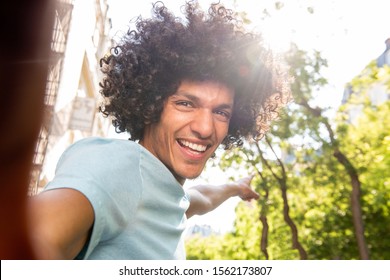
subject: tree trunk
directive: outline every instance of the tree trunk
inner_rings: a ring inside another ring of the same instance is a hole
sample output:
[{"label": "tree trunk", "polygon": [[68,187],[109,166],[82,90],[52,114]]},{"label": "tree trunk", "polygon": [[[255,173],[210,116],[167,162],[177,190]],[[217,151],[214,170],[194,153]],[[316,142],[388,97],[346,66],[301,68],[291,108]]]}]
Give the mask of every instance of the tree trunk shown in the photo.
[{"label": "tree trunk", "polygon": [[271,143],[267,137],[265,137],[266,142],[270,149],[277,159],[281,172],[282,176],[280,177],[276,174],[271,166],[268,162],[263,156],[262,152],[259,145],[257,143],[256,146],[260,157],[265,166],[270,170],[273,176],[279,183],[282,192],[283,204],[283,215],[285,221],[291,229],[292,237],[293,248],[298,250],[300,257],[300,259],[305,260],[307,259],[307,254],[305,250],[299,241],[298,234],[298,230],[295,224],[291,218],[289,214],[289,207],[287,195],[287,177],[284,165],[282,161],[278,157],[273,148]]},{"label": "tree trunk", "polygon": [[361,259],[365,260],[369,259],[369,251],[366,242],[364,232],[364,222],[363,222],[361,206],[360,202],[361,184],[356,170],[343,153],[336,148],[334,155],[339,162],[344,166],[351,180],[352,189],[351,196],[351,203],[353,222],[359,253]]},{"label": "tree trunk", "polygon": [[308,110],[313,116],[322,118],[322,122],[326,127],[329,134],[330,140],[330,144],[334,151],[334,156],[345,168],[351,180],[352,191],[351,194],[351,208],[353,220],[354,229],[358,247],[360,258],[364,260],[369,259],[369,251],[366,242],[364,234],[364,225],[360,201],[361,185],[358,174],[355,168],[345,155],[339,150],[337,141],[335,139],[333,130],[329,122],[326,118],[322,116],[322,110],[319,108],[314,108],[310,106],[306,100],[301,100],[299,104]]},{"label": "tree trunk", "polygon": [[268,232],[269,228],[266,215],[263,214],[265,213],[261,213],[259,218],[263,226],[262,231],[261,241],[260,246],[261,250],[265,256],[266,260],[269,260],[269,255],[267,250],[268,242]]},{"label": "tree trunk", "polygon": [[259,219],[261,222],[263,226],[262,231],[262,233],[260,245],[261,250],[264,254],[267,260],[269,260],[269,256],[267,248],[268,244],[268,237],[269,227],[267,218],[266,213],[268,212],[266,208],[265,210],[264,207],[267,207],[267,203],[269,195],[269,192],[267,187],[265,187],[265,191],[264,200],[265,202],[261,209]]},{"label": "tree trunk", "polygon": [[269,189],[266,182],[266,178],[263,176],[262,172],[258,169],[256,165],[256,161],[251,160],[247,153],[244,152],[245,155],[247,159],[260,177],[262,181],[261,185],[263,185],[265,193],[264,198],[263,198],[265,202],[261,207],[259,218],[263,226],[262,231],[260,243],[260,249],[263,253],[264,254],[266,259],[269,260],[269,256],[267,248],[268,244],[268,239],[269,227],[267,218],[266,213],[268,212],[267,209],[267,203],[269,195]]},{"label": "tree trunk", "polygon": [[298,250],[300,257],[300,259],[305,260],[307,259],[307,254],[305,250],[299,241],[297,228],[295,224],[291,218],[289,214],[289,206],[287,196],[287,187],[285,183],[280,183],[282,184],[281,188],[283,201],[283,214],[285,222],[289,225],[290,229],[291,229],[292,237],[293,248]]}]

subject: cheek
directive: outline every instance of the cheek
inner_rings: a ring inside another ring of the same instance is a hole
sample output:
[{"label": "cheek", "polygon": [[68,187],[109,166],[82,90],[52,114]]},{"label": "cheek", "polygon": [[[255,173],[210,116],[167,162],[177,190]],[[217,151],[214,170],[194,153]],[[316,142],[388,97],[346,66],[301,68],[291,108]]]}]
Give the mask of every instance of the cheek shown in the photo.
[{"label": "cheek", "polygon": [[165,134],[168,134],[173,137],[177,134],[183,134],[188,128],[191,122],[191,118],[190,114],[181,112],[178,113],[174,111],[175,112],[170,112],[164,116],[163,122],[163,126]]},{"label": "cheek", "polygon": [[224,123],[220,125],[217,128],[217,133],[218,141],[221,142],[222,142],[225,137],[227,136],[229,128],[229,123]]}]

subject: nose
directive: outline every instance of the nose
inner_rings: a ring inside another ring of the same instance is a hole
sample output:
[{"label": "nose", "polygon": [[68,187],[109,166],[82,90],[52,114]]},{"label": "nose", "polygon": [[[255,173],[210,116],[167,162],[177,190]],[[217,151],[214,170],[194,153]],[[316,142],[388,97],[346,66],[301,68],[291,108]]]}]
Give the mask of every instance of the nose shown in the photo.
[{"label": "nose", "polygon": [[201,139],[205,139],[210,138],[213,133],[215,129],[214,124],[213,113],[206,109],[200,109],[194,116],[194,118],[191,123],[191,129],[194,134]]}]

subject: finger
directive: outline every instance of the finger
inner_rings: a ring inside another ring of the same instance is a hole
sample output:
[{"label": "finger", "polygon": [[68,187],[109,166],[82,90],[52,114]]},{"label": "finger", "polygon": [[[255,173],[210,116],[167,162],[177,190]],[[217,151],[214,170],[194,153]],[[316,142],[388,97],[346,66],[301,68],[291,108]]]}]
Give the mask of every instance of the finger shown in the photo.
[{"label": "finger", "polygon": [[254,176],[253,174],[250,175],[243,178],[242,177],[242,181],[249,185],[251,182]]},{"label": "finger", "polygon": [[255,191],[253,191],[252,194],[252,198],[257,199],[260,197],[259,193],[258,193]]}]

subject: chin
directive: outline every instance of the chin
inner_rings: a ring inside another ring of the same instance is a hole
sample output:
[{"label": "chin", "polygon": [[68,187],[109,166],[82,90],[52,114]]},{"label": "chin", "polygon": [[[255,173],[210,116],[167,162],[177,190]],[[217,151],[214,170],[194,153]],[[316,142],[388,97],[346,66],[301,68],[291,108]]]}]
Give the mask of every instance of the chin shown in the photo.
[{"label": "chin", "polygon": [[188,173],[188,172],[184,174],[180,174],[179,177],[183,178],[185,180],[192,180],[197,178],[201,175],[202,171],[198,172],[194,172]]},{"label": "chin", "polygon": [[200,175],[201,173],[198,174],[185,177],[187,178],[186,179],[192,180],[197,179]]}]

